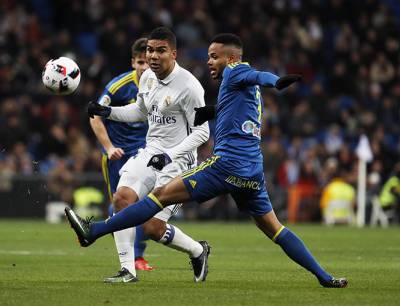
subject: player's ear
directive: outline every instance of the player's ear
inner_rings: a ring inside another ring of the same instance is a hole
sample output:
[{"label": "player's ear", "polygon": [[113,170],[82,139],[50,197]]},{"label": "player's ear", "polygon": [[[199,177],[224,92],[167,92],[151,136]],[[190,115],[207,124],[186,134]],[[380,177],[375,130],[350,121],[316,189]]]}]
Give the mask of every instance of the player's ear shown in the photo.
[{"label": "player's ear", "polygon": [[131,57],[131,67],[134,68],[135,60],[135,58]]},{"label": "player's ear", "polygon": [[171,53],[172,53],[173,58],[176,59],[177,55],[177,50],[175,49],[173,49]]},{"label": "player's ear", "polygon": [[227,55],[227,61],[228,63],[232,63],[237,62],[237,56],[236,58],[235,54],[231,53]]}]

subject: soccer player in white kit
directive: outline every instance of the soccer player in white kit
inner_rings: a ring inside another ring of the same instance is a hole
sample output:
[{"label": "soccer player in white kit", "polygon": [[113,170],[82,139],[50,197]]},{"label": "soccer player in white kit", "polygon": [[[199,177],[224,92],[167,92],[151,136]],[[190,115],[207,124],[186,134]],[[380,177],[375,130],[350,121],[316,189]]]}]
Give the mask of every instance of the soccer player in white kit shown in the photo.
[{"label": "soccer player in white kit", "polygon": [[[88,109],[89,116],[102,115],[112,120],[126,122],[148,121],[149,127],[146,139],[146,147],[140,150],[136,156],[129,159],[120,171],[120,178],[116,192],[113,198],[114,209],[118,211],[143,198],[156,187],[164,185],[173,178],[185,171],[196,166],[197,148],[209,139],[209,130],[208,123],[194,127],[195,108],[204,106],[204,90],[198,80],[188,71],[179,66],[176,60],[176,36],[167,28],[161,27],[152,31],[148,38],[146,56],[150,68],[143,73],[140,79],[136,103],[120,107],[105,107],[95,103],[90,103]],[[189,254],[194,273],[195,282],[204,281],[208,272],[207,261],[210,250],[209,245],[204,241],[197,242],[185,234],[177,227],[166,223],[169,219],[179,208],[180,204],[166,207],[143,225],[144,232],[152,239],[173,248]],[[120,260],[121,268],[117,275],[105,279],[105,282],[133,282],[137,280],[134,264],[133,244],[135,232],[134,227],[114,233],[114,237]]]}]

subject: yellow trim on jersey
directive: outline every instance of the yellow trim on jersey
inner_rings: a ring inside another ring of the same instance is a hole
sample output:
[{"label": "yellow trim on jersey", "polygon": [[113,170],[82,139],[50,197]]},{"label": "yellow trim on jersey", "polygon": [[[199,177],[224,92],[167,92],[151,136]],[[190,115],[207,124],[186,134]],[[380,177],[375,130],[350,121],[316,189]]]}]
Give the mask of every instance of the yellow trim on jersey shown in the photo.
[{"label": "yellow trim on jersey", "polygon": [[135,69],[132,73],[132,79],[136,86],[139,88],[139,80],[137,75],[137,71]]},{"label": "yellow trim on jersey", "polygon": [[109,92],[112,94],[116,94],[114,93],[123,86],[131,81],[132,81],[132,73],[128,73],[128,74],[117,81],[109,88]]},{"label": "yellow trim on jersey", "polygon": [[108,170],[108,168],[107,164],[108,158],[106,154],[103,154],[102,157],[102,171],[103,177],[107,187],[108,194],[109,196],[110,202],[112,202],[112,195],[110,181]]},{"label": "yellow trim on jersey", "polygon": [[241,64],[249,65],[249,64],[248,62],[244,62],[239,61],[229,64],[228,65],[229,68],[233,68]]},{"label": "yellow trim on jersey", "polygon": [[133,79],[129,78],[127,79],[126,79],[116,87],[113,89],[114,90],[109,92],[114,95],[117,91],[125,85],[131,82],[132,80]]},{"label": "yellow trim on jersey", "polygon": [[158,197],[154,196],[151,192],[150,194],[149,192],[148,197],[152,200],[162,209],[164,209],[163,205],[161,203],[157,198]]},{"label": "yellow trim on jersey", "polygon": [[219,156],[212,156],[212,157],[208,159],[202,163],[198,166],[192,169],[186,171],[181,174],[182,179],[183,178],[186,178],[191,176],[200,171],[201,171],[210,166],[214,163],[217,162],[215,161],[221,157]]},{"label": "yellow trim on jersey", "polygon": [[283,230],[283,229],[286,227],[282,225],[282,226],[275,234],[272,238],[272,242],[273,240],[275,242],[276,239]]}]

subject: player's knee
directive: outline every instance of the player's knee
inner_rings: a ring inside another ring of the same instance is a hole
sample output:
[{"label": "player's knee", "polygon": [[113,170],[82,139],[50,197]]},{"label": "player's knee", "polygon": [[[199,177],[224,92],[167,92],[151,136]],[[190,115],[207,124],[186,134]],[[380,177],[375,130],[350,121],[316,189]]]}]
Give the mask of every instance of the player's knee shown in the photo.
[{"label": "player's knee", "polygon": [[166,230],[166,223],[163,221],[156,218],[153,218],[148,221],[142,225],[143,230],[146,236],[147,235],[151,239],[155,241],[159,241],[163,236]]},{"label": "player's knee", "polygon": [[114,210],[117,212],[128,206],[130,203],[129,204],[129,199],[124,195],[118,192],[114,194],[113,201]]},{"label": "player's knee", "polygon": [[169,204],[166,204],[165,201],[165,197],[167,196],[166,189],[166,185],[159,187],[153,189],[151,193],[159,200],[164,207]]},{"label": "player's knee", "polygon": [[164,187],[162,185],[161,187],[157,187],[154,189],[153,189],[151,193],[156,197],[158,198],[161,197],[161,196],[163,192]]}]

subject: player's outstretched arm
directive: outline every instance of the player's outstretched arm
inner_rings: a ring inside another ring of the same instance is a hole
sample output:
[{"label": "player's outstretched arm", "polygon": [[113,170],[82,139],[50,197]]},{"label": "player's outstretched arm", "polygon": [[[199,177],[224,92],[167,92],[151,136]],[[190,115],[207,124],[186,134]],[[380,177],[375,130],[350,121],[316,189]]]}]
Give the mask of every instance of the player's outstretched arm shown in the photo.
[{"label": "player's outstretched arm", "polygon": [[111,120],[123,122],[131,122],[146,121],[147,119],[146,115],[144,114],[136,103],[132,103],[124,106],[119,107],[115,107],[103,106],[95,102],[91,101],[88,105],[87,110],[89,117],[93,118],[95,115],[103,117]]},{"label": "player's outstretched arm", "polygon": [[297,74],[291,74],[284,76],[280,77],[272,73],[254,70],[250,70],[245,76],[243,80],[245,84],[250,85],[258,85],[266,87],[274,87],[281,90],[302,79],[302,76]]}]

